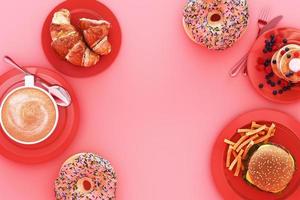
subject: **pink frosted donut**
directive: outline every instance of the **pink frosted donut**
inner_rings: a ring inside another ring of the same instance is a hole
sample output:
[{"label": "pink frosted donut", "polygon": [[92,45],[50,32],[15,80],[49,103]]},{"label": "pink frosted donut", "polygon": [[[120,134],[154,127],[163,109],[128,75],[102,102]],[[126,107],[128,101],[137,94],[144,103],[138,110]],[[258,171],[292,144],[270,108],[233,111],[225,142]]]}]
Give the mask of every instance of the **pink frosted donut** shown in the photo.
[{"label": "pink frosted donut", "polygon": [[97,155],[92,153],[81,153],[73,156],[68,159],[62,166],[58,177],[55,181],[55,194],[57,200],[111,200],[115,200],[116,180],[116,175],[112,167],[108,161]]},{"label": "pink frosted donut", "polygon": [[245,31],[247,27],[249,17],[247,0],[189,0],[184,8],[183,18],[183,22],[184,28],[189,37],[195,42],[199,44],[203,45],[210,49],[221,50],[227,49],[233,45],[241,36]]}]

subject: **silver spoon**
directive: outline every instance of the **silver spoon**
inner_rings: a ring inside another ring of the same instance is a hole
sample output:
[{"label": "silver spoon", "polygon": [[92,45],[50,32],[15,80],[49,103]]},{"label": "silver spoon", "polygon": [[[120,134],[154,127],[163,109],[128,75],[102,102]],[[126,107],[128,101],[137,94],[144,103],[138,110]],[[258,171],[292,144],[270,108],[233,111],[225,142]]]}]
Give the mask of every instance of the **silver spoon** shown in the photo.
[{"label": "silver spoon", "polygon": [[21,71],[26,75],[31,75],[37,78],[40,82],[42,86],[46,88],[51,96],[53,96],[58,106],[66,107],[70,105],[72,100],[70,95],[66,89],[59,85],[51,85],[46,82],[48,81],[46,81],[37,75],[33,74],[29,72],[25,69],[18,65],[13,59],[8,56],[4,56],[3,60],[7,63]]}]

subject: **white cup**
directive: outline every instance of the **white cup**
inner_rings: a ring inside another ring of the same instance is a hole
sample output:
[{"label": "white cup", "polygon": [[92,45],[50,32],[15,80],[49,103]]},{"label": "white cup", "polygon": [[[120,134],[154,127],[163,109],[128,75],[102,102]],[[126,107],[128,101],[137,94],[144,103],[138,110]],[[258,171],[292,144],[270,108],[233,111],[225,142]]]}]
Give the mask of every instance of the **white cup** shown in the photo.
[{"label": "white cup", "polygon": [[[0,123],[3,130],[8,137],[14,141],[21,144],[30,145],[39,143],[44,141],[52,135],[52,134],[56,128],[58,123],[59,115],[58,107],[54,99],[48,92],[43,89],[39,87],[35,86],[35,79],[33,75],[25,75],[24,80],[25,83],[24,86],[21,86],[14,89],[7,94],[4,98],[1,104],[0,109]],[[46,136],[36,141],[30,142],[22,141],[15,138],[7,131],[3,123],[2,117],[2,113],[3,107],[7,99],[15,92],[21,89],[25,89],[23,88],[31,88],[36,89],[47,95],[53,104],[55,110],[55,114],[56,118],[55,117],[55,122],[52,128]]]}]

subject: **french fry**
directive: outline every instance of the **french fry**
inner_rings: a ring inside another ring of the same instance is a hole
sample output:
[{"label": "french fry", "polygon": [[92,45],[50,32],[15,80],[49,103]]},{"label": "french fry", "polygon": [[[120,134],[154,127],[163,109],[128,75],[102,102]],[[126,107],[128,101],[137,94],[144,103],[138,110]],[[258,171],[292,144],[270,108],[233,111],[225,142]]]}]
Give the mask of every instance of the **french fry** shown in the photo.
[{"label": "french fry", "polygon": [[231,159],[232,151],[233,150],[232,146],[229,146],[227,152],[226,163],[226,167],[229,168]]},{"label": "french fry", "polygon": [[235,142],[227,139],[224,139],[224,143],[228,144],[227,154],[226,161],[226,168],[228,168],[231,172],[235,167],[234,176],[239,176],[241,170],[245,170],[245,167],[243,163],[243,160],[245,160],[252,146],[261,142],[268,143],[270,138],[275,135],[276,129],[276,125],[273,123],[269,126],[265,124],[262,125],[257,123],[254,120],[251,124],[251,128],[245,128],[237,129],[237,133],[240,133],[238,141]]},{"label": "french fry", "polygon": [[245,134],[249,136],[250,136],[260,132],[264,130],[267,126],[265,125],[262,126],[256,129],[250,131]]},{"label": "french fry", "polygon": [[[258,124],[255,122],[251,125],[252,130],[253,129],[260,128],[262,126],[264,125]],[[268,131],[270,127],[269,127],[266,125],[265,131]],[[272,122],[272,124],[273,124],[273,123]]]},{"label": "french fry", "polygon": [[244,146],[249,145],[247,144],[259,137],[257,134],[251,137],[245,141],[240,145],[239,146],[236,150],[238,152],[240,152]]},{"label": "french fry", "polygon": [[271,134],[271,136],[274,136],[275,134],[276,128],[274,128]]},{"label": "french fry", "polygon": [[241,168],[242,164],[242,160],[241,157],[238,157],[237,166],[235,171],[234,176],[239,176],[239,175]]},{"label": "french fry", "polygon": [[257,134],[259,135],[265,135],[267,133],[264,131],[262,131]]},{"label": "french fry", "polygon": [[242,159],[245,159],[251,147],[254,145],[254,141],[253,140],[251,141],[250,142],[245,149],[244,153],[243,154]]},{"label": "french fry", "polygon": [[245,164],[241,163],[241,170],[244,171],[245,169],[244,165]]},{"label": "french fry", "polygon": [[256,125],[256,122],[254,121],[252,121],[251,125],[251,129],[254,129]]},{"label": "french fry", "polygon": [[237,156],[232,162],[230,165],[229,169],[231,172],[236,164],[237,164],[238,160],[241,156],[243,152],[243,150],[241,150]]},{"label": "french fry", "polygon": [[238,128],[237,133],[245,133],[253,130],[251,129],[239,129]]},{"label": "french fry", "polygon": [[241,146],[239,145],[246,140],[246,139],[250,137],[246,135],[245,135],[243,136],[237,141],[233,147],[233,150],[235,150],[239,147],[237,146]]},{"label": "french fry", "polygon": [[266,134],[265,136],[261,137],[254,141],[255,144],[258,144],[265,141],[271,137],[271,134]]},{"label": "french fry", "polygon": [[260,126],[264,126],[255,122],[252,122],[251,127],[251,129],[256,129],[262,127]]},{"label": "french fry", "polygon": [[272,134],[274,129],[275,129],[275,125],[276,124],[272,123],[268,130],[267,134],[271,134],[270,135]]},{"label": "french fry", "polygon": [[235,159],[237,156],[239,155],[235,152],[237,151],[232,151],[232,153]]},{"label": "french fry", "polygon": [[229,145],[234,146],[235,144],[235,143],[227,139],[224,139],[224,143],[228,144]]},{"label": "french fry", "polygon": [[[232,151],[232,153],[235,159],[237,156],[239,155],[235,152],[237,151]],[[241,169],[244,170],[245,168],[243,163],[241,163]]]}]

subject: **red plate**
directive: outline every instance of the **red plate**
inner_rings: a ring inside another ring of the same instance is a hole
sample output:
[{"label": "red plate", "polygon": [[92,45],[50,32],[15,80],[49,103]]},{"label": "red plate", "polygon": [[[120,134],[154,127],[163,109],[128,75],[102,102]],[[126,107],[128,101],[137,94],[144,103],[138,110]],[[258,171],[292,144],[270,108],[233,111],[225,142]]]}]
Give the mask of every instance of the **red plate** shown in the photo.
[{"label": "red plate", "polygon": [[217,188],[225,200],[237,200],[241,199],[258,200],[268,200],[287,199],[294,200],[299,199],[300,193],[299,182],[300,184],[300,170],[297,169],[292,180],[287,188],[280,194],[273,194],[261,191],[258,189],[250,185],[244,181],[242,175],[238,177],[234,177],[232,172],[229,172],[225,165],[225,162],[227,150],[227,145],[223,142],[225,138],[235,140],[237,139],[232,137],[235,135],[237,129],[250,125],[252,121],[263,123],[275,122],[277,128],[275,135],[270,141],[271,142],[282,146],[289,150],[296,160],[296,166],[300,166],[300,153],[299,149],[300,145],[300,123],[292,117],[284,113],[273,110],[263,109],[265,110],[258,110],[246,113],[235,119],[226,126],[218,137],[214,145],[212,154],[211,165],[212,174]]},{"label": "red plate", "polygon": [[[249,54],[247,66],[248,66],[248,73],[250,81],[258,93],[269,100],[279,103],[291,103],[296,101],[300,99],[300,87],[298,86],[294,87],[289,91],[282,93],[284,94],[273,95],[272,92],[275,89],[279,89],[280,86],[272,87],[266,83],[265,77],[266,73],[263,71],[258,70],[258,59],[261,58],[266,59],[270,58],[271,59],[274,52],[265,54],[263,52],[264,47],[266,39],[269,39],[270,35],[273,34],[277,37],[283,38],[287,38],[289,43],[300,43],[300,30],[292,28],[278,28],[269,31],[265,33],[260,37],[256,41],[253,46]],[[261,83],[265,84],[262,90],[257,86]]]},{"label": "red plate", "polygon": [[[58,125],[56,129],[50,137],[44,141],[40,143],[32,145],[25,145],[19,144],[8,138],[0,127],[0,153],[9,159],[14,160],[20,162],[31,164],[43,162],[51,159],[58,155],[64,151],[72,141],[76,134],[78,124],[79,120],[79,108],[77,100],[74,92],[71,87],[61,76],[54,72],[48,69],[42,68],[35,68],[31,67],[27,69],[32,73],[37,74],[43,78],[50,83],[57,84],[61,85],[67,89],[71,95],[72,101],[71,105],[67,108],[59,107],[59,118]],[[0,95],[1,101],[7,93],[14,88],[18,86],[23,84],[24,75],[19,72],[15,70],[11,70],[0,76]]]},{"label": "red plate", "polygon": [[[69,76],[76,77],[86,77],[98,74],[109,67],[113,62],[117,56],[121,45],[121,31],[120,26],[117,19],[110,9],[101,3],[95,0],[68,0],[56,6],[49,14],[44,24],[42,31],[42,44],[44,52],[50,63],[59,71]],[[111,28],[109,34],[109,40],[112,46],[112,50],[110,54],[105,56],[101,57],[99,62],[94,66],[88,68],[80,67],[73,65],[66,61],[60,58],[52,48],[51,45],[50,29],[50,25],[52,20],[53,14],[61,8],[65,8],[71,11],[71,23],[76,27],[78,27],[79,19],[83,17],[94,19],[105,19],[111,23]]]}]

